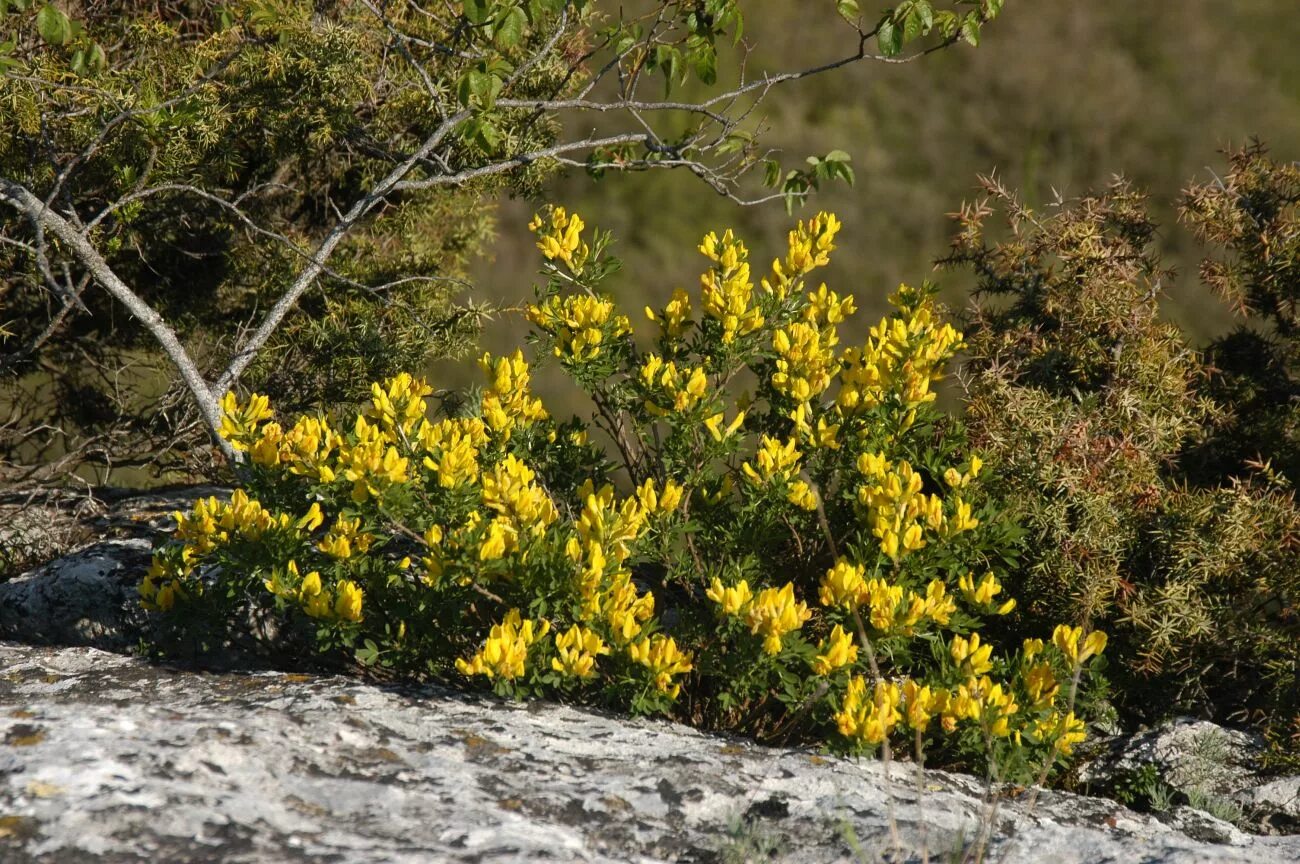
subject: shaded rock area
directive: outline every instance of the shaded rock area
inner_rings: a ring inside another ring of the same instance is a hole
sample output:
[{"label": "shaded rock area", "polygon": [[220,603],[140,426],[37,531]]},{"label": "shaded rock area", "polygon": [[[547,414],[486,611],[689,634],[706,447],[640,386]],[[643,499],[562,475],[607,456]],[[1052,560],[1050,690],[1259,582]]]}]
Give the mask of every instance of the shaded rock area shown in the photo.
[{"label": "shaded rock area", "polygon": [[1300,837],[1258,837],[1235,832],[1224,846],[1205,843],[1105,799],[1044,792],[1033,810],[1024,794],[989,805],[976,778],[928,771],[922,795],[908,766],[895,765],[892,780],[879,762],[835,759],[805,751],[767,748],[663,722],[623,719],[557,705],[509,703],[436,689],[381,688],[346,678],[276,673],[210,674],[173,670],[96,649],[1,645],[0,654],[0,859],[7,862],[430,862],[805,862],[942,860],[988,841],[986,860],[1006,862],[1293,862],[1300,859]]},{"label": "shaded rock area", "polygon": [[137,586],[148,565],[153,542],[173,526],[172,512],[190,508],[199,497],[228,496],[229,489],[202,486],[131,494],[103,489],[93,496],[53,496],[47,499],[0,497],[0,560],[23,560],[35,550],[59,549],[57,558],[0,584],[0,638],[31,644],[90,646],[112,651],[126,651],[138,644],[143,619],[138,602]]}]

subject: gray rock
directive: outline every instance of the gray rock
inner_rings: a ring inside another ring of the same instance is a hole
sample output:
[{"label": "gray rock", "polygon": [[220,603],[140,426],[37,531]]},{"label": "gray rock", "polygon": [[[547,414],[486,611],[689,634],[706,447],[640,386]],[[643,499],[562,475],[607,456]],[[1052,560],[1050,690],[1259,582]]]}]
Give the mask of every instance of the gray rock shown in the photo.
[{"label": "gray rock", "polygon": [[107,650],[124,650],[135,644],[144,614],[140,607],[137,586],[149,563],[152,544],[146,539],[103,540],[0,585],[0,637],[33,644],[95,647]]},{"label": "gray rock", "polygon": [[1264,751],[1264,743],[1257,737],[1241,731],[1228,729],[1207,721],[1180,718],[1157,729],[1113,741],[1109,752],[1081,769],[1080,778],[1086,782],[1104,784],[1145,764],[1156,765],[1163,781],[1176,791],[1186,794],[1197,793],[1227,796],[1257,784],[1260,757]]},{"label": "gray rock", "polygon": [[1270,778],[1260,772],[1261,760],[1266,748],[1264,742],[1257,736],[1239,730],[1228,729],[1207,721],[1181,718],[1159,728],[1128,737],[1115,737],[1102,755],[1078,769],[1079,780],[1099,790],[1111,789],[1145,765],[1155,767],[1160,783],[1192,805],[1203,813],[1204,819],[1185,814],[1167,819],[1194,836],[1209,836],[1223,832],[1214,826],[1234,823],[1252,831],[1293,834],[1300,831],[1300,777]]},{"label": "gray rock", "polygon": [[1282,833],[1300,833],[1300,776],[1279,778],[1252,788],[1245,789],[1233,796],[1234,800],[1242,806],[1246,813],[1255,815],[1264,827]]},{"label": "gray rock", "polygon": [[203,486],[134,494],[108,493],[91,508],[85,498],[35,505],[22,512],[35,513],[58,529],[62,536],[92,536],[95,540],[8,581],[0,582],[0,638],[33,644],[97,647],[109,651],[126,651],[138,643],[143,619],[137,587],[148,566],[153,542],[174,526],[172,511],[189,509],[197,498],[229,495],[229,489]]},{"label": "gray rock", "polygon": [[0,646],[0,859],[13,864],[84,861],[603,862],[872,861],[935,860],[987,844],[986,860],[1004,862],[1248,862],[1268,864],[1300,860],[1300,839],[1227,833],[1231,845],[1213,845],[1103,799],[1044,792],[1033,808],[1025,795],[990,800],[976,778],[928,771],[919,782],[910,766],[838,759],[807,751],[768,748],[659,721],[629,720],[552,704],[516,704],[440,690],[375,687],[345,678],[266,673],[212,675],[173,670],[92,649]]}]

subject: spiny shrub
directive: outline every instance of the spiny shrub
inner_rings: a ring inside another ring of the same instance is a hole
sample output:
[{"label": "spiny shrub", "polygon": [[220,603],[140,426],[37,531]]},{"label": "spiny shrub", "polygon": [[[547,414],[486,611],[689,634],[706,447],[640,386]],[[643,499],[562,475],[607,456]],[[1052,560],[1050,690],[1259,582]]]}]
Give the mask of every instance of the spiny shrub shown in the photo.
[{"label": "spiny shrub", "polygon": [[1181,206],[1181,219],[1216,253],[1201,263],[1200,276],[1243,320],[1233,332],[1211,344],[1206,353],[1206,391],[1224,407],[1224,415],[1201,446],[1185,461],[1194,481],[1212,483],[1224,475],[1239,472],[1250,462],[1266,462],[1293,481],[1300,476],[1300,164],[1274,162],[1260,143],[1228,154],[1228,169],[1221,179],[1189,186]]},{"label": "spiny shrub", "polygon": [[754,285],[745,245],[731,232],[707,235],[698,248],[708,261],[697,296],[678,289],[664,309],[646,311],[650,332],[638,348],[631,321],[598,288],[617,268],[606,234],[589,234],[579,216],[554,207],[533,221],[548,280],[528,314],[539,356],[553,358],[595,404],[591,422],[556,422],[530,390],[530,368],[522,352],[480,360],[488,384],[460,410],[431,416],[430,387],[406,374],[374,386],[370,406],[345,427],[323,414],[279,424],[264,396],[226,397],[227,436],[249,459],[247,488],[184,513],[140,589],[146,606],[192,635],[274,621],[280,638],[310,624],[319,650],[352,649],[361,661],[408,675],[490,684],[501,695],[557,697],[673,716],[709,728],[738,730],[769,740],[829,740],[853,751],[870,751],[903,740],[952,764],[992,763],[1003,776],[1035,776],[1084,737],[1073,703],[1084,672],[1105,646],[1105,633],[1066,626],[996,646],[979,628],[1016,612],[1000,581],[1015,535],[982,491],[981,458],[967,449],[960,425],[935,411],[933,386],[962,342],[926,288],[901,287],[863,345],[841,349],[837,326],[855,311],[855,299],[807,282],[828,260],[840,223],[824,213],[790,231],[788,249]]},{"label": "spiny shrub", "polygon": [[[1122,181],[1106,191],[1045,214],[1022,207],[1008,191],[990,182],[985,200],[964,208],[948,264],[969,269],[979,282],[969,335],[967,423],[973,440],[990,462],[989,491],[1029,534],[1015,588],[1025,599],[1026,620],[1103,627],[1114,635],[1113,699],[1127,715],[1149,720],[1180,711],[1206,712],[1218,718],[1288,728],[1297,716],[1296,600],[1300,593],[1300,517],[1287,479],[1264,466],[1234,465],[1235,474],[1218,473],[1199,455],[1233,409],[1205,395],[1207,372],[1178,329],[1160,319],[1158,300],[1168,278],[1151,247],[1155,230],[1143,197]],[[1000,210],[1009,226],[991,239],[985,223]]]}]

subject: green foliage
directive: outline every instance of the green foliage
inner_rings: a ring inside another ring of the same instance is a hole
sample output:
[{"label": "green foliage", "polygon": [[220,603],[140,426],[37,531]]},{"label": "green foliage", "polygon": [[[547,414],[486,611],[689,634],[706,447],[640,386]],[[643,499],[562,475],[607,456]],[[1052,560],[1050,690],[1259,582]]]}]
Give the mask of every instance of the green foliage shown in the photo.
[{"label": "green foliage", "polygon": [[[85,224],[98,220],[91,237],[115,272],[178,329],[184,342],[209,368],[221,362],[239,322],[254,322],[302,268],[302,249],[323,237],[341,203],[357,198],[394,157],[418,143],[441,121],[413,68],[393,46],[381,20],[360,5],[240,2],[186,14],[142,4],[78,23],[50,5],[9,7],[19,40],[10,75],[0,80],[0,176],[19,179]],[[356,400],[361,382],[461,350],[475,320],[451,307],[470,259],[489,234],[492,212],[482,197],[495,187],[531,191],[546,170],[530,166],[506,178],[406,194],[344,241],[321,288],[307,295],[248,380],[276,394],[285,406]],[[18,245],[0,246],[0,292],[17,325],[5,359],[4,399],[26,421],[5,433],[3,457],[12,464],[40,464],[80,441],[107,441],[112,461],[155,461],[162,470],[205,470],[211,457],[182,397],[121,389],[120,379],[149,378],[135,369],[162,369],[150,334],[75,273],[54,274],[65,296],[78,295],[70,310],[52,304],[41,261]],[[554,125],[496,112],[489,115],[500,148],[542,146],[554,139]],[[471,53],[486,36],[457,33],[457,14],[441,11],[416,24],[432,63],[445,39]],[[518,84],[517,95],[553,93],[566,68],[553,51]],[[484,130],[453,148],[450,158],[473,161],[485,144]],[[0,228],[21,237],[24,218],[9,210],[0,215]],[[452,81],[465,62],[447,58],[438,68]],[[526,41],[533,48],[540,36],[530,28]],[[115,46],[107,64],[100,43]],[[76,48],[92,32],[100,42]]]},{"label": "green foliage", "polygon": [[307,414],[282,427],[264,397],[226,398],[224,436],[249,454],[251,479],[229,502],[206,501],[179,517],[175,539],[161,547],[140,590],[148,608],[162,612],[160,645],[195,644],[207,652],[248,637],[248,621],[266,628],[273,649],[304,645],[404,675],[489,684],[503,696],[545,695],[639,712],[665,712],[703,727],[741,731],[771,741],[823,740],[864,753],[892,744],[950,765],[985,766],[1002,778],[1041,779],[1084,736],[1074,703],[1106,635],[1063,626],[1026,640],[996,574],[1007,572],[1016,535],[984,493],[980,458],[967,448],[961,424],[936,411],[934,385],[961,342],[926,288],[902,287],[865,344],[841,350],[837,331],[856,303],[808,280],[829,261],[839,224],[826,213],[795,226],[786,251],[755,284],[744,244],[730,232],[706,235],[699,247],[707,261],[698,296],[679,292],[638,339],[602,288],[619,270],[606,234],[588,231],[579,216],[554,207],[533,220],[547,278],[528,314],[539,356],[553,358],[596,406],[590,421],[556,422],[530,390],[531,371],[521,352],[481,361],[488,385],[459,409],[428,417],[430,387],[404,374],[376,386],[359,418]]},{"label": "green foliage", "polygon": [[[213,468],[200,433],[216,423],[200,378],[227,382],[244,374],[288,411],[323,402],[354,405],[367,383],[454,353],[466,345],[480,314],[452,307],[470,261],[491,230],[492,198],[501,192],[529,195],[569,154],[591,150],[594,172],[616,161],[641,167],[688,166],[722,189],[759,161],[754,140],[718,101],[647,103],[637,90],[643,75],[663,73],[666,94],[717,83],[719,51],[730,46],[740,58],[744,19],[735,0],[664,1],[631,14],[576,0],[491,0],[439,5],[247,0],[216,6],[191,2],[103,4],[80,10],[8,0],[0,10],[16,36],[0,46],[0,177],[8,190],[0,220],[0,297],[20,322],[0,359],[6,407],[19,419],[0,433],[0,459],[56,477],[79,457],[184,473]],[[632,110],[684,117],[686,127],[661,136],[643,121],[603,147],[579,137],[561,144],[562,112],[599,110],[626,118]],[[179,335],[180,347],[147,326],[152,315],[121,316],[119,302],[96,289],[107,269]],[[845,154],[837,151],[792,175],[799,201],[825,180],[853,178]],[[10,193],[20,187],[83,236],[87,245],[52,241],[49,227]],[[264,320],[277,330],[245,371],[245,335]],[[281,325],[277,303],[292,284],[310,289]],[[196,361],[187,383],[167,371],[180,354]],[[618,81],[616,97],[606,100],[601,76]]]},{"label": "green foliage", "polygon": [[1253,463],[1267,463],[1291,480],[1300,479],[1300,165],[1272,161],[1261,144],[1228,153],[1228,169],[1222,179],[1190,186],[1180,212],[1199,240],[1219,253],[1202,261],[1200,276],[1245,321],[1233,332],[1213,342],[1206,351],[1207,393],[1226,409],[1207,441],[1185,460],[1193,481],[1209,482]]},{"label": "green foliage", "polygon": [[[1225,719],[1288,727],[1297,713],[1296,597],[1300,594],[1300,515],[1288,479],[1270,470],[1249,471],[1239,463],[1223,474],[1197,456],[1235,408],[1208,398],[1206,370],[1177,329],[1159,319],[1158,299],[1168,279],[1152,248],[1154,229],[1143,198],[1121,181],[1108,191],[1044,214],[1025,207],[994,183],[983,201],[963,208],[948,265],[968,269],[978,282],[979,303],[972,316],[968,417],[974,444],[989,454],[999,500],[1030,533],[1017,590],[1033,619],[1103,626],[1115,636],[1114,699],[1123,713],[1147,719],[1199,709]],[[1008,226],[992,240],[984,223],[1000,208]]]}]

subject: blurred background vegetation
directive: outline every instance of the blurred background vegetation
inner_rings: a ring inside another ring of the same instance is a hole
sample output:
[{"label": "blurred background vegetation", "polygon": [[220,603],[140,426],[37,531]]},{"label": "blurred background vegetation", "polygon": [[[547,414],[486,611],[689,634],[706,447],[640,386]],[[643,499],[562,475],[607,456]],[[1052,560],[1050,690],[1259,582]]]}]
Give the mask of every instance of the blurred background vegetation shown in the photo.
[{"label": "blurred background vegetation", "polygon": [[[1103,188],[1118,173],[1149,193],[1160,230],[1155,248],[1177,273],[1161,311],[1200,345],[1232,328],[1231,312],[1201,284],[1195,271],[1201,256],[1188,231],[1176,222],[1176,202],[1189,180],[1207,180],[1226,163],[1218,151],[1259,137],[1282,162],[1300,157],[1300,57],[1294,0],[1206,0],[1137,4],[1124,0],[1010,4],[976,50],[963,46],[907,64],[857,66],[773,92],[764,104],[767,143],[790,157],[839,147],[851,155],[857,184],[826,186],[807,208],[832,210],[845,222],[840,253],[825,278],[834,290],[855,292],[861,308],[845,341],[861,336],[885,308],[885,298],[899,282],[934,278],[933,261],[946,252],[952,228],[947,215],[975,193],[977,175],[994,173],[1033,207]],[[663,303],[674,287],[695,288],[703,259],[692,251],[707,230],[734,226],[749,243],[755,261],[766,262],[782,247],[791,220],[779,201],[749,208],[710,193],[685,171],[607,176],[598,182],[577,171],[551,180],[543,199],[570,207],[618,237],[617,253],[626,263],[618,298],[629,311]],[[754,67],[795,68],[827,54],[826,33],[835,33],[832,5],[757,0],[748,4],[745,38],[754,46]],[[540,200],[503,199],[494,243],[473,267],[474,299],[512,305],[529,298],[539,259],[526,225]],[[495,353],[512,349],[526,329],[520,316],[505,315],[487,326],[480,344]],[[472,364],[446,361],[433,369],[434,386],[451,388],[478,381]],[[539,388],[557,412],[577,405],[557,377],[542,373]],[[948,272],[940,280],[950,306],[964,308],[970,284]]]}]

